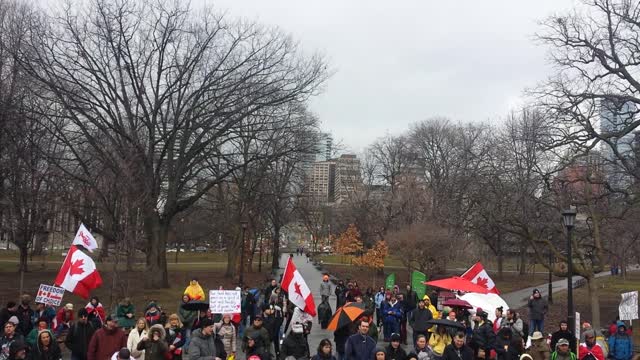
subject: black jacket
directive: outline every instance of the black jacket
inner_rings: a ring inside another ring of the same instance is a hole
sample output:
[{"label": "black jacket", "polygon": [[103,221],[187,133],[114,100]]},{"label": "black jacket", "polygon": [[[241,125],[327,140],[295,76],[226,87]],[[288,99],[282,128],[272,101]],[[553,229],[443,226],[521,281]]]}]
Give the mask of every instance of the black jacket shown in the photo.
[{"label": "black jacket", "polygon": [[548,304],[545,298],[540,297],[540,298],[528,299],[529,316],[529,320],[543,320],[548,310]]},{"label": "black jacket", "polygon": [[517,337],[511,335],[513,334],[510,328],[501,328],[498,333],[495,340],[495,349],[497,356],[497,360],[518,360],[520,354],[519,347],[517,343],[520,342],[521,344],[521,339],[518,335]]},{"label": "black jacket", "polygon": [[411,311],[417,307],[418,298],[416,292],[412,290],[413,291],[407,291],[405,295],[405,299],[407,307],[408,310]]},{"label": "black jacket", "polygon": [[473,331],[472,340],[473,347],[476,349],[482,349],[486,351],[494,349],[495,343],[495,332],[494,334],[491,321],[486,320],[481,326],[477,326]]},{"label": "black jacket", "polygon": [[388,360],[405,360],[407,356],[407,355],[404,349],[400,346],[396,349],[394,349],[390,344],[385,348],[385,352],[386,356],[385,359]]},{"label": "black jacket", "polygon": [[325,300],[319,304],[317,308],[318,320],[321,324],[322,328],[324,329],[330,320],[332,316],[332,310],[330,304]]},{"label": "black jacket", "polygon": [[309,358],[310,354],[308,344],[306,339],[302,333],[296,333],[290,332],[284,340],[282,345],[280,349],[280,358],[283,360],[287,357],[291,356],[297,359],[304,358]]},{"label": "black jacket", "polygon": [[18,317],[19,323],[17,327],[18,332],[25,336],[29,334],[33,328],[32,320],[34,312],[30,307],[24,308],[21,303],[18,307]]},{"label": "black jacket", "polygon": [[334,339],[336,352],[340,354],[344,354],[345,352],[345,346],[346,342],[351,334],[350,329],[349,331],[349,326],[344,326],[334,332]]},{"label": "black jacket", "polygon": [[80,321],[76,321],[70,328],[67,334],[65,341],[65,347],[70,350],[74,354],[86,354],[88,351],[88,346],[91,339],[95,331],[94,327],[90,322],[82,323]]},{"label": "black jacket", "polygon": [[17,311],[10,311],[6,308],[5,308],[1,310],[0,311],[0,326],[3,330],[5,325],[12,316],[17,316],[15,317],[19,318],[19,315]]},{"label": "black jacket", "polygon": [[312,357],[311,360],[336,360],[336,357],[332,355],[326,356],[325,356],[322,354],[318,353]]},{"label": "black jacket", "polygon": [[432,326],[427,324],[427,322],[433,319],[433,314],[429,309],[425,307],[424,309],[416,308],[412,313],[412,317],[409,322],[412,322],[412,326],[415,331],[425,331]]},{"label": "black jacket", "polygon": [[556,350],[556,346],[558,341],[563,338],[569,341],[570,345],[570,349],[576,349],[576,339],[572,331],[567,330],[567,331],[558,330],[552,334],[550,346],[551,352],[557,351]]},{"label": "black jacket", "polygon": [[48,350],[44,351],[43,347],[39,338],[38,339],[36,346],[32,347],[31,351],[29,352],[28,359],[31,360],[60,360],[62,357],[61,350],[57,343],[51,335],[51,342]]},{"label": "black jacket", "polygon": [[460,349],[456,348],[454,344],[450,344],[446,346],[442,356],[442,360],[474,360],[474,352],[470,347],[465,344]]}]

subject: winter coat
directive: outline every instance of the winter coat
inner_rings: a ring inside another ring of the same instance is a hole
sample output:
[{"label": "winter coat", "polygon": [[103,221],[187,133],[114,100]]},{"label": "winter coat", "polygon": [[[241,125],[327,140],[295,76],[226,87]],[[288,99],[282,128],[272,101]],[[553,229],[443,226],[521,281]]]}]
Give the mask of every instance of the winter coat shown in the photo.
[{"label": "winter coat", "polygon": [[92,337],[96,330],[90,322],[84,322],[77,321],[70,326],[69,330],[65,339],[65,347],[70,350],[72,354],[80,354],[84,355],[88,352],[89,344]]},{"label": "winter coat", "polygon": [[[148,336],[146,340],[141,340],[138,344],[136,348],[137,350],[145,352],[145,360],[164,360],[168,350],[168,346],[165,340],[166,334],[165,329],[159,324],[155,324],[149,329]],[[153,341],[153,335],[158,333],[160,337],[158,341]]]},{"label": "winter coat", "polygon": [[144,316],[150,326],[157,325],[165,326],[163,325],[166,324],[166,315],[159,310],[157,310],[154,312],[147,311]]},{"label": "winter coat", "polygon": [[410,321],[415,332],[416,331],[420,331],[425,332],[432,326],[427,324],[427,322],[433,319],[433,314],[429,309],[425,308],[424,309],[416,308],[412,313]]},{"label": "winter coat", "polygon": [[4,326],[12,316],[16,316],[19,320],[20,316],[18,312],[19,311],[10,311],[9,309],[5,308],[1,310],[0,311],[0,329],[4,329]]},{"label": "winter coat", "polygon": [[[616,360],[630,360],[633,356],[633,347],[632,338],[625,333],[623,334],[617,333],[614,335],[609,337],[608,348],[609,346],[609,356]],[[618,328],[620,329],[621,325],[619,323]],[[622,328],[624,325],[622,322]]]},{"label": "winter coat", "polygon": [[402,318],[403,312],[402,314],[402,309],[400,308],[401,304],[400,303],[396,301],[396,303],[392,304],[389,302],[384,302],[382,308],[383,316],[385,321],[394,321],[398,322]]},{"label": "winter coat", "polygon": [[320,295],[323,296],[330,297],[332,288],[331,284],[329,281],[325,281],[323,280],[320,284]]},{"label": "winter coat", "polygon": [[[31,330],[31,331],[25,338],[25,342],[32,348],[35,346],[38,338],[38,335],[40,331],[36,328],[35,328]],[[55,340],[55,338],[53,338],[53,333],[52,335],[52,339]]]},{"label": "winter coat", "polygon": [[32,319],[34,312],[29,306],[25,307],[21,304],[20,304],[17,311],[18,313],[18,317],[19,323],[17,327],[17,331],[21,334],[26,336],[33,328],[33,324]]},{"label": "winter coat", "polygon": [[215,333],[222,342],[226,353],[229,354],[236,351],[237,345],[236,334],[236,330],[234,325],[230,323],[229,324],[219,323],[214,328]]},{"label": "winter coat", "polygon": [[551,353],[551,355],[550,359],[553,360],[577,360],[577,356],[572,352],[570,351],[565,354],[560,354],[559,352],[555,351]]},{"label": "winter coat", "polygon": [[544,339],[539,340],[535,340],[531,342],[531,346],[528,350],[527,353],[531,356],[533,360],[549,360],[551,353],[549,347]]},{"label": "winter coat", "polygon": [[576,348],[576,338],[572,331],[568,330],[566,331],[558,330],[552,334],[550,346],[550,349],[554,351],[556,350],[556,346],[558,341],[563,338],[569,341],[569,345],[573,352]]},{"label": "winter coat", "polygon": [[594,347],[589,348],[586,343],[581,343],[578,350],[578,358],[579,360],[583,360],[589,356],[590,355],[591,355],[597,360],[604,360],[604,355],[602,347],[598,344],[597,343],[592,346]]},{"label": "winter coat", "polygon": [[416,292],[412,290],[413,291],[407,291],[405,295],[406,306],[409,311],[411,311],[415,309],[417,305],[418,299],[417,294]]},{"label": "winter coat", "polygon": [[465,344],[460,348],[456,348],[453,343],[444,348],[445,349],[441,360],[474,360],[474,355],[473,351],[470,347]]},{"label": "winter coat", "polygon": [[182,308],[182,304],[184,304],[184,302],[180,302],[178,306],[177,314],[181,322],[187,326],[187,324],[192,324],[198,314],[198,313],[199,312],[195,311],[186,310]]},{"label": "winter coat", "polygon": [[168,346],[174,345],[175,349],[173,351],[169,350],[170,354],[168,357],[173,358],[179,358],[183,351],[183,347],[186,341],[186,331],[184,327],[171,327],[165,328],[166,334],[166,342]]},{"label": "winter coat", "polygon": [[108,360],[116,352],[127,345],[127,338],[124,332],[120,328],[116,328],[109,330],[105,328],[101,328],[95,332],[89,344],[87,355],[87,360]]},{"label": "winter coat", "polygon": [[330,305],[328,301],[324,301],[319,304],[317,308],[318,320],[321,325],[322,330],[323,329],[327,329],[326,328],[332,316],[332,310]]},{"label": "winter coat", "polygon": [[348,325],[343,327],[338,329],[334,332],[334,340],[336,352],[339,354],[344,354],[345,350],[345,346],[350,334]]},{"label": "winter coat", "polygon": [[[53,337],[53,335],[50,330],[43,330],[38,334],[36,346],[31,347],[31,351],[28,358],[31,360],[60,360],[62,357],[60,348],[57,342]],[[40,339],[40,334],[44,332],[48,332],[51,338],[49,346],[47,350],[45,350]]]},{"label": "winter coat", "polygon": [[398,346],[398,348],[393,348],[391,344],[390,344],[386,347],[385,352],[386,356],[385,360],[405,360],[407,356],[407,355],[404,349],[403,350],[401,346]]},{"label": "winter coat", "polygon": [[367,335],[362,335],[358,333],[349,337],[345,345],[345,360],[370,360],[374,357],[374,352],[376,349],[376,341],[372,338]]},{"label": "winter coat", "polygon": [[15,333],[13,337],[9,338],[5,336],[0,337],[0,360],[5,360],[9,357],[10,351],[10,345],[15,342],[24,343],[24,337],[20,334]]},{"label": "winter coat", "polygon": [[127,348],[131,351],[131,356],[138,360],[145,360],[144,350],[137,350],[137,346],[141,339],[148,336],[147,330],[145,329],[140,332],[135,328],[130,331],[128,336],[127,343]]},{"label": "winter coat", "polygon": [[529,320],[544,320],[544,316],[545,316],[548,310],[548,304],[546,300],[542,297],[538,298],[530,299],[528,300],[529,316]]},{"label": "winter coat", "polygon": [[385,299],[385,293],[383,292],[377,292],[374,298],[376,309],[380,309]]},{"label": "winter coat", "polygon": [[524,334],[524,329],[523,320],[519,317],[514,320],[505,320],[504,319],[502,328],[506,327],[511,329],[513,335],[516,335],[522,338],[523,337],[529,334]]},{"label": "winter coat", "polygon": [[46,319],[48,327],[51,328],[53,323],[53,321],[56,317],[56,312],[53,308],[49,306],[45,306],[44,310],[38,311],[34,311],[32,315],[32,324],[37,325],[38,320],[42,318]]},{"label": "winter coat", "polygon": [[414,353],[415,353],[418,360],[430,360],[432,353],[428,346],[423,349],[414,348],[413,354]]},{"label": "winter coat", "polygon": [[452,338],[446,330],[443,335],[438,332],[435,332],[430,336],[429,341],[429,345],[436,355],[441,356],[443,353],[446,346],[452,343]]},{"label": "winter coat", "polygon": [[[116,315],[118,319],[118,326],[125,328],[131,328],[135,327],[136,322],[135,315],[135,308],[133,304],[118,304]],[[131,318],[127,317],[128,313],[132,314]]]},{"label": "winter coat", "polygon": [[495,338],[494,348],[496,352],[498,360],[518,360],[520,355],[518,346],[514,346],[514,341],[521,341],[521,337],[517,337],[517,340],[514,339],[512,332],[509,328],[502,328],[498,333]]},{"label": "winter coat", "polygon": [[59,326],[64,323],[68,323],[73,322],[74,318],[74,314],[73,311],[66,311],[66,307],[62,307],[57,311],[55,319],[58,326]]},{"label": "winter coat", "polygon": [[327,356],[323,355],[325,354],[318,353],[312,357],[311,360],[336,360],[336,357],[331,354]]},{"label": "winter coat", "polygon": [[296,359],[305,358],[309,358],[310,354],[309,347],[306,339],[302,333],[296,333],[290,332],[284,340],[280,348],[280,359],[283,360],[290,356],[294,357]]},{"label": "winter coat", "polygon": [[478,349],[482,349],[486,352],[494,348],[495,342],[495,334],[492,328],[492,324],[489,320],[478,325],[474,328],[472,338],[472,343],[474,348]]},{"label": "winter coat", "polygon": [[202,333],[202,329],[198,329],[193,331],[188,349],[188,360],[213,360],[217,357],[221,359],[226,359],[227,355],[221,342],[220,341],[216,341],[215,336],[206,336]]},{"label": "winter coat", "polygon": [[199,300],[204,301],[205,299],[205,294],[202,287],[201,286],[197,281],[193,281],[195,282],[192,285],[191,283],[186,287],[184,292],[183,295],[187,295],[192,300]]},{"label": "winter coat", "polygon": [[[255,340],[256,346],[258,352],[262,352],[269,347],[271,343],[270,336],[268,332],[264,327],[256,328],[252,326],[245,329],[244,336],[253,338]],[[243,350],[245,350],[247,346],[246,341],[243,344]]]}]

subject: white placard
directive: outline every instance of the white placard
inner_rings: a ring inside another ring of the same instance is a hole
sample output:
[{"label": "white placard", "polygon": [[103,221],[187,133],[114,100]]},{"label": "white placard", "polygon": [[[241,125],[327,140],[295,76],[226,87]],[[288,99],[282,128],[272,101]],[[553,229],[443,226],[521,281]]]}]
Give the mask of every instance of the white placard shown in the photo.
[{"label": "white placard", "polygon": [[575,333],[576,339],[580,339],[581,328],[580,323],[580,314],[579,312],[575,312]]},{"label": "white placard", "polygon": [[60,306],[65,290],[64,288],[41,284],[35,299],[35,303],[43,303],[49,305],[56,306]]},{"label": "white placard", "polygon": [[620,320],[634,320],[639,318],[638,313],[638,291],[632,291],[634,292],[622,293],[621,295],[622,299],[619,306],[619,314]]},{"label": "white placard", "polygon": [[209,293],[210,304],[210,308],[211,312],[215,314],[236,313],[241,313],[241,295],[240,291],[236,290],[210,290]]}]

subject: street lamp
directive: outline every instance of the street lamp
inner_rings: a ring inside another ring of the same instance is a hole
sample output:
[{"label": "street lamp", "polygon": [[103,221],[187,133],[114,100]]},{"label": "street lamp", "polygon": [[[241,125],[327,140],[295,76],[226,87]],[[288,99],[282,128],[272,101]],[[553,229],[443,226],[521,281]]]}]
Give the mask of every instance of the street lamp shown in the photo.
[{"label": "street lamp", "polygon": [[573,273],[572,258],[572,242],[571,237],[573,228],[575,224],[576,215],[576,211],[573,207],[562,211],[564,227],[565,226],[567,230],[567,279],[568,283],[567,306],[568,315],[567,320],[569,326],[574,326],[575,322],[575,317],[573,305],[573,286],[572,277]]},{"label": "street lamp", "polygon": [[242,230],[241,235],[241,247],[239,277],[239,282],[243,287],[244,283],[244,268],[245,264],[244,264],[245,242],[245,233],[248,225],[248,221],[242,221],[240,222]]},{"label": "street lamp", "polygon": [[554,260],[553,256],[553,252],[550,248],[549,251],[549,264],[548,285],[548,303],[551,304],[553,303],[553,299],[552,295],[553,289],[552,281],[553,281],[552,277],[553,273],[552,271],[553,267],[553,260]]}]

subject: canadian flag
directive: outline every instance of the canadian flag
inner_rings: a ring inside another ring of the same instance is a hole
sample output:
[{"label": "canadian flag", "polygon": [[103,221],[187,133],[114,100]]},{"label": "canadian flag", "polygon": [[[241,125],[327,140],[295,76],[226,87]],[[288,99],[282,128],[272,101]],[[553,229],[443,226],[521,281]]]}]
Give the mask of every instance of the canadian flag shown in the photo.
[{"label": "canadian flag", "polygon": [[90,257],[75,246],[71,246],[68,252],[60,270],[55,280],[55,285],[59,286],[86,299],[92,290],[102,285],[102,278],[97,270],[94,262]]},{"label": "canadian flag", "polygon": [[464,273],[460,276],[478,285],[484,286],[488,289],[490,293],[501,294],[497,288],[493,280],[491,279],[481,263],[479,261],[475,264]]},{"label": "canadian flag", "polygon": [[316,316],[316,307],[311,293],[306,283],[297,269],[291,257],[288,260],[283,276],[282,284],[282,288],[287,291],[289,300],[294,304],[305,312],[312,316]]},{"label": "canadian flag", "polygon": [[82,246],[91,252],[99,247],[96,240],[83,224],[81,224],[73,241],[72,245],[80,245]]}]

